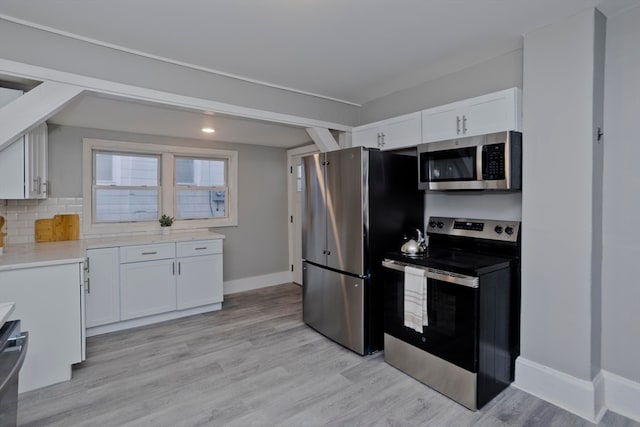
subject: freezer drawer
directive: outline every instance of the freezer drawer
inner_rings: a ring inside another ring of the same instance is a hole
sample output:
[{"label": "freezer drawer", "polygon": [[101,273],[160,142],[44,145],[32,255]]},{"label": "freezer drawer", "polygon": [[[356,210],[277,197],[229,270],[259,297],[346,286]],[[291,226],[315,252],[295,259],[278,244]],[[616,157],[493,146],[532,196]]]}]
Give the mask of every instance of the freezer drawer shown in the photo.
[{"label": "freezer drawer", "polygon": [[310,326],[329,338],[360,354],[365,354],[364,295],[365,280],[336,272],[305,262],[303,269],[303,320]]}]

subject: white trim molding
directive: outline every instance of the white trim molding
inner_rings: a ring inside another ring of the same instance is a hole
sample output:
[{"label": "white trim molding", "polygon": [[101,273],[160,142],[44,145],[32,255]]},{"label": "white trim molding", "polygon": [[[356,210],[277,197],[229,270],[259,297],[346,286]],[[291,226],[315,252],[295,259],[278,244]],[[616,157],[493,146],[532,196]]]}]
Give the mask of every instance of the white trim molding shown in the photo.
[{"label": "white trim molding", "polygon": [[605,398],[605,403],[608,409],[640,423],[640,383],[632,381],[628,379],[615,374],[608,371],[602,370],[602,377],[604,378]]},{"label": "white trim molding", "polygon": [[59,111],[68,103],[83,92],[82,88],[64,83],[44,82],[0,109],[0,123],[4,124],[0,128],[0,151],[5,149],[23,134],[31,130]]},{"label": "white trim molding", "polygon": [[190,111],[202,112],[206,114],[217,113],[246,118],[307,128],[312,127],[334,129],[340,131],[351,131],[351,126],[259,109],[219,102],[208,99],[199,98],[125,84],[27,64],[0,58],[0,74],[38,81],[55,82],[76,86],[76,90],[80,91],[84,90],[109,96],[154,104],[167,105]]},{"label": "white trim molding", "polygon": [[601,420],[607,409],[605,405],[605,384],[602,374],[598,373],[592,381],[587,381],[523,358],[519,356],[516,361],[516,373],[514,386],[524,391],[551,403],[596,424]]},{"label": "white trim molding", "polygon": [[292,281],[292,273],[289,271],[281,271],[283,272],[272,273],[263,275],[244,278],[227,281],[225,281],[223,287],[225,295],[267,287],[290,282]]}]

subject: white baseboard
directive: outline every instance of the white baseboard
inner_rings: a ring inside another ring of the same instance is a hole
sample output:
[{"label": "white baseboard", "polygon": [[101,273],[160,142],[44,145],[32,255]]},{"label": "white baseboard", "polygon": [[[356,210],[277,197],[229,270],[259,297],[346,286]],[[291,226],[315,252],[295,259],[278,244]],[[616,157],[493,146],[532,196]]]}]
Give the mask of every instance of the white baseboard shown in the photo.
[{"label": "white baseboard", "polygon": [[583,380],[526,359],[519,357],[516,361],[516,372],[514,385],[518,388],[540,398],[596,424],[601,420],[607,409],[605,405],[605,384],[602,374],[598,373],[592,381]]},{"label": "white baseboard", "polygon": [[274,273],[263,275],[244,278],[227,281],[224,282],[224,295],[231,294],[280,284],[290,282],[293,280],[292,272],[288,271],[284,271],[282,272]]},{"label": "white baseboard", "polygon": [[632,381],[628,379],[604,370],[603,369],[602,374],[604,379],[605,391],[605,403],[608,409],[640,423],[640,383]]},{"label": "white baseboard", "polygon": [[89,337],[113,332],[156,323],[164,321],[171,320],[187,316],[220,310],[222,307],[222,303],[215,303],[207,305],[153,315],[104,325],[87,328],[86,332],[86,336]]}]

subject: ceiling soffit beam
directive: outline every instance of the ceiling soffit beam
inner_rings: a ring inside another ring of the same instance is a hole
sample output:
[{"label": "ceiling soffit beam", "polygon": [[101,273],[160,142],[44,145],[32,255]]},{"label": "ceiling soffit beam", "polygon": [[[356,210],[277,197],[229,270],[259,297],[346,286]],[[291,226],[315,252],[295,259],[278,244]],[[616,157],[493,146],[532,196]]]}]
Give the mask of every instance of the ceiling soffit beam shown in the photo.
[{"label": "ceiling soffit beam", "polygon": [[0,109],[0,124],[0,152],[6,148],[18,138],[55,114],[69,102],[84,91],[81,87],[61,83],[53,82],[44,82]]},{"label": "ceiling soffit beam", "polygon": [[338,123],[334,123],[281,113],[230,104],[168,92],[99,79],[4,59],[0,59],[0,73],[33,80],[57,82],[77,86],[89,92],[113,96],[123,99],[157,104],[206,113],[218,113],[227,115],[301,127],[324,127],[341,131],[351,131],[351,126]]},{"label": "ceiling soffit beam", "polygon": [[321,152],[334,151],[339,149],[340,147],[338,143],[330,132],[327,128],[311,127],[313,128],[306,128],[307,132]]}]

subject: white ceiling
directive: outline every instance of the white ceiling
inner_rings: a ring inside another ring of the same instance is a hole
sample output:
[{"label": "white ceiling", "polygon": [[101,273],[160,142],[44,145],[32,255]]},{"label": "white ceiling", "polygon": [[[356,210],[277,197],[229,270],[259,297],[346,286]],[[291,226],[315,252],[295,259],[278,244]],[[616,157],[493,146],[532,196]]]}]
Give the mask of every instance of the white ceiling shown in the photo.
[{"label": "white ceiling", "polygon": [[[640,0],[263,0],[115,0],[89,1],[67,0],[0,0],[0,16],[9,19],[207,69],[218,72],[360,105],[376,98],[458,70],[521,47],[523,34],[594,6],[611,15],[638,4]],[[105,100],[83,100],[98,109],[105,107]],[[70,122],[75,120],[71,113],[66,111],[58,116],[58,120]],[[194,121],[199,120],[189,114],[179,114]],[[80,115],[84,109],[77,107],[75,112]]]}]

